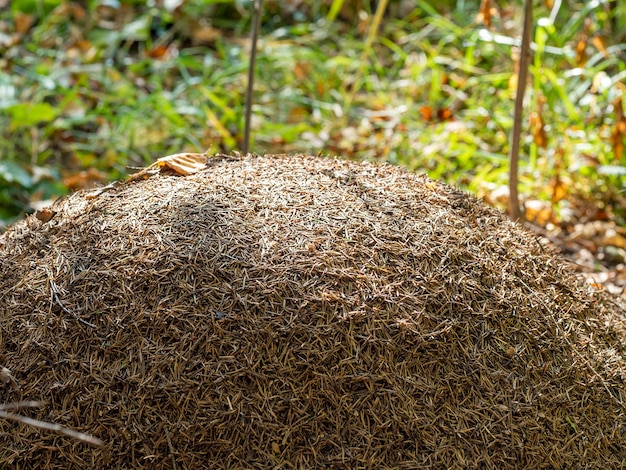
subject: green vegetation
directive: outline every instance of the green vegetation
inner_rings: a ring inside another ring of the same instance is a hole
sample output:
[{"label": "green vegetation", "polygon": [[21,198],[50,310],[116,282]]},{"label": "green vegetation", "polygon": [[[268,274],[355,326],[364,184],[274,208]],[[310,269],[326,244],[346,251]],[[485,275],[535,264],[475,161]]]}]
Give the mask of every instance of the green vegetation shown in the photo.
[{"label": "green vegetation", "polygon": [[[198,0],[165,3],[159,8],[136,1],[92,1],[80,4],[59,0],[14,0],[0,15],[0,223],[13,221],[38,202],[94,182],[124,177],[127,166],[143,166],[163,155],[185,151],[229,151],[241,145],[251,9],[250,1]],[[266,2],[256,75],[252,148],[257,152],[317,153],[398,163],[468,189],[497,203],[494,193],[507,182],[507,156],[514,98],[515,41],[520,37],[521,5],[501,2],[456,1],[438,10],[428,1],[391,2],[370,50],[365,49],[374,14],[367,1],[355,0],[319,0],[308,2]],[[520,179],[524,199],[547,201],[558,222],[572,211],[588,219],[613,216],[625,224],[623,146],[626,127],[622,103],[626,68],[626,38],[618,36],[625,18],[610,2],[564,2],[559,11],[551,11],[549,0],[535,4],[534,54],[525,115],[529,125],[523,144]]]}]

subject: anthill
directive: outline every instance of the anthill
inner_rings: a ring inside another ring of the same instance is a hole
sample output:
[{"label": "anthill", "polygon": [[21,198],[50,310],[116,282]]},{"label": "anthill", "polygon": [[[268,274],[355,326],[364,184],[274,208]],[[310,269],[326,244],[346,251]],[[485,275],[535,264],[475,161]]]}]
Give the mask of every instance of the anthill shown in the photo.
[{"label": "anthill", "polygon": [[12,468],[354,468],[618,468],[626,465],[625,362],[624,312],[580,284],[571,270],[536,238],[466,193],[399,168],[301,156],[249,156],[241,158],[213,157],[201,172],[185,176],[163,172],[95,193],[75,193],[47,212],[17,224],[0,237],[0,352],[22,391],[3,386],[0,401],[41,400],[48,404],[24,414],[101,438],[106,447],[95,449],[69,437],[2,420],[0,463]]}]

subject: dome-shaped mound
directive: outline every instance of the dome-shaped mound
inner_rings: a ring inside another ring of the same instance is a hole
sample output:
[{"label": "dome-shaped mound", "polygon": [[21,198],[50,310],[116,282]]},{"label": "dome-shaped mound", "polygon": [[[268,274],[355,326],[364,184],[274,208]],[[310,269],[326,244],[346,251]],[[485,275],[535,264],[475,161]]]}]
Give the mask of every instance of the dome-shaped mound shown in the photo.
[{"label": "dome-shaped mound", "polygon": [[24,414],[100,437],[107,446],[93,449],[68,437],[1,420],[2,463],[12,468],[615,468],[626,465],[625,360],[624,317],[619,309],[580,286],[572,271],[531,235],[467,194],[397,168],[309,157],[249,156],[241,158],[212,157],[205,170],[187,177],[160,174],[97,194],[74,194],[55,206],[56,216],[45,222],[32,216],[0,237],[0,354],[23,391],[0,386],[0,403],[42,399],[47,405]]}]

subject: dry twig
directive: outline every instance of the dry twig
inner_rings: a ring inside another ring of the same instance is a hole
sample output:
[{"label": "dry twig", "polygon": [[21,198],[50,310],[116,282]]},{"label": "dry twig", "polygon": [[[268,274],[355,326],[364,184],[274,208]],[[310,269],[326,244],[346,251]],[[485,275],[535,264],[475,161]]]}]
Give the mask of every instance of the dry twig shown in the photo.
[{"label": "dry twig", "polygon": [[96,447],[104,447],[103,441],[90,435],[72,430],[57,424],[42,421],[20,415],[7,412],[7,410],[17,409],[29,407],[41,407],[45,403],[33,401],[27,401],[18,403],[0,404],[0,418],[22,423],[23,424],[58,433],[72,438]]},{"label": "dry twig", "polygon": [[529,67],[531,50],[530,48],[532,25],[532,0],[525,0],[525,8],[521,50],[518,68],[518,72],[516,97],[514,113],[513,129],[511,135],[510,153],[509,188],[509,211],[511,219],[515,221],[523,221],[524,216],[520,209],[520,204],[518,190],[518,169],[521,135],[523,104]]},{"label": "dry twig", "polygon": [[242,152],[245,156],[249,151],[251,127],[251,117],[254,89],[255,66],[257,51],[257,44],[262,15],[262,0],[253,0],[254,9],[253,18],[253,24],[251,36],[251,42],[250,59],[248,69],[248,73],[246,95],[244,133],[244,138],[242,148]]}]

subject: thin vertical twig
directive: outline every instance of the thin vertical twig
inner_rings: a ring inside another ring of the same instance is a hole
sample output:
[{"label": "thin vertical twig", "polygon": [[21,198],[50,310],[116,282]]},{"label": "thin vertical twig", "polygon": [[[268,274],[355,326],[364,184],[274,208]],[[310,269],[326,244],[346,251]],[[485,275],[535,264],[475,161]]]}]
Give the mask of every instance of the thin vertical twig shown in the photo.
[{"label": "thin vertical twig", "polygon": [[251,124],[251,115],[253,96],[254,85],[255,67],[257,48],[257,43],[261,20],[262,0],[255,0],[254,5],[253,22],[251,40],[251,47],[246,96],[245,115],[245,119],[244,138],[242,150],[244,155],[248,153],[249,151]]},{"label": "thin vertical twig", "polygon": [[518,189],[518,171],[522,121],[524,96],[526,87],[530,58],[530,45],[532,25],[532,0],[525,0],[524,22],[523,29],[521,50],[518,71],[518,77],[514,115],[513,129],[511,134],[509,182],[509,213],[511,218],[515,221],[523,221],[523,215],[520,209],[520,205]]},{"label": "thin vertical twig", "polygon": [[[364,48],[361,55],[358,68],[356,74],[353,79],[352,85],[349,92],[346,97],[344,105],[345,110],[343,114],[344,124],[347,124],[347,116],[353,101],[361,86],[361,82],[366,61],[371,52],[374,41],[376,39],[380,25],[382,21],[384,13],[387,7],[388,0],[380,0],[375,11],[374,17],[369,29]],[[344,82],[343,89],[348,88]]]}]

